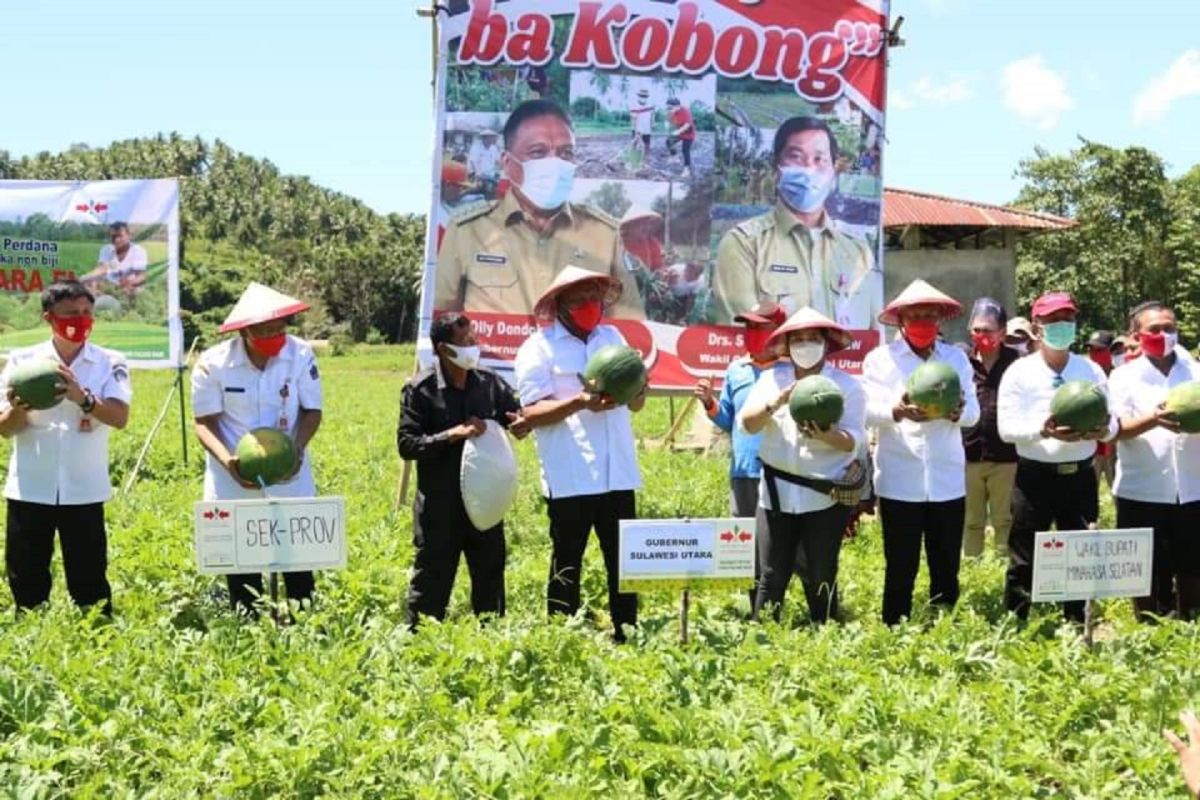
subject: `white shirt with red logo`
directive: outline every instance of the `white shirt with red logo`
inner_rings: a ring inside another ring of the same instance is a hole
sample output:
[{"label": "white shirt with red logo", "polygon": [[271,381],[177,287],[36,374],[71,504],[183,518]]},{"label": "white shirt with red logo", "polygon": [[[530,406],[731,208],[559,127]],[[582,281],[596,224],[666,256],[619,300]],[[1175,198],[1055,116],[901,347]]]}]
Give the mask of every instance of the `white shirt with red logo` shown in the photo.
[{"label": "white shirt with red logo", "polygon": [[[108,438],[111,428],[88,414],[84,414],[80,406],[64,398],[51,409],[28,412],[29,426],[12,437],[13,443],[5,489],[5,498],[46,505],[85,505],[108,501],[112,493],[109,473]],[[101,400],[116,400],[128,405],[133,397],[128,365],[121,354],[86,342],[69,366],[80,385]],[[7,391],[12,370],[18,365],[35,360],[62,361],[51,339],[40,344],[12,351],[0,376],[0,411],[8,410]]]},{"label": "white shirt with red logo", "polygon": [[[300,410],[321,410],[322,394],[319,372],[313,351],[304,341],[289,335],[283,349],[260,370],[251,363],[241,336],[220,343],[202,353],[192,373],[193,414],[197,418],[219,415],[217,428],[221,440],[232,454],[240,438],[253,428],[268,427],[282,430],[294,439]],[[262,490],[242,488],[212,454],[207,454],[204,490],[204,500],[258,499],[264,496]],[[310,460],[306,452],[300,471],[290,481],[268,487],[266,495],[276,497],[314,497],[316,493]]]}]

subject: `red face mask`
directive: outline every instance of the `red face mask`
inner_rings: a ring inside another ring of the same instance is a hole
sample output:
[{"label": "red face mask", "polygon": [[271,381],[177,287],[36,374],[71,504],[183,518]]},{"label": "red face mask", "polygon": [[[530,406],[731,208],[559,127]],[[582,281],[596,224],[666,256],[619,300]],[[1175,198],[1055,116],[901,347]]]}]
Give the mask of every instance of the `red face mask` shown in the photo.
[{"label": "red face mask", "polygon": [[600,300],[589,300],[574,308],[568,310],[568,316],[573,326],[585,333],[589,333],[597,327],[603,315],[603,306]]},{"label": "red face mask", "polygon": [[930,346],[936,341],[939,330],[939,321],[930,319],[910,320],[905,323],[902,330],[905,338],[911,345],[919,349],[923,349]]},{"label": "red face mask", "polygon": [[767,355],[764,351],[766,350],[767,342],[773,332],[772,330],[756,328],[750,328],[745,331],[744,338],[744,342],[747,353],[752,356],[763,356]]},{"label": "red face mask", "polygon": [[50,324],[55,334],[64,339],[74,343],[82,343],[86,341],[94,324],[93,317],[80,316],[64,317],[50,314]]},{"label": "red face mask", "polygon": [[1140,351],[1151,358],[1158,359],[1164,358],[1167,353],[1167,335],[1161,332],[1153,333],[1140,333],[1138,337],[1140,344]]},{"label": "red face mask", "polygon": [[1001,345],[1001,335],[998,333],[972,333],[971,336],[974,347],[981,355],[989,355],[997,351]]},{"label": "red face mask", "polygon": [[1090,359],[1107,371],[1112,368],[1112,353],[1107,350],[1102,349],[1098,350],[1090,350],[1089,355]]},{"label": "red face mask", "polygon": [[281,332],[270,336],[260,337],[248,335],[249,345],[258,353],[269,358],[278,355],[286,344],[286,332]]}]

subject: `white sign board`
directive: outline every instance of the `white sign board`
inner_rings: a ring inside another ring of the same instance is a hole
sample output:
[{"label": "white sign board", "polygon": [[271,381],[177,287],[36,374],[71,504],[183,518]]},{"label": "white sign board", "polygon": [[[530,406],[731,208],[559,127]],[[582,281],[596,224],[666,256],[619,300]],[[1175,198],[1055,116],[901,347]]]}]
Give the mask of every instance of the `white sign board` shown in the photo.
[{"label": "white sign board", "polygon": [[755,578],[755,520],[751,518],[732,519],[656,520],[622,520],[620,524],[619,581],[621,591],[632,591],[671,588],[711,587],[726,584],[739,587],[748,586]]},{"label": "white sign board", "polygon": [[1135,529],[1040,532],[1036,534],[1032,586],[1034,602],[1061,602],[1113,597],[1141,597],[1150,595],[1153,560],[1153,530],[1148,528]]},{"label": "white sign board", "polygon": [[270,571],[279,572],[345,568],[347,552],[344,497],[322,497],[317,498],[288,498],[201,502],[195,504],[195,545],[197,564],[201,572],[219,574]]}]

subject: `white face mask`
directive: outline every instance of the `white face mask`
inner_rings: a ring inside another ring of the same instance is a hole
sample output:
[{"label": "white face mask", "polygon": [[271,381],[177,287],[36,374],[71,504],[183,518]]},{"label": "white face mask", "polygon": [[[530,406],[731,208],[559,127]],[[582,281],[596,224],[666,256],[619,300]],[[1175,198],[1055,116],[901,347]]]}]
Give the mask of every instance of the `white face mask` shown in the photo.
[{"label": "white face mask", "polygon": [[453,364],[464,370],[473,370],[478,366],[481,356],[481,348],[477,346],[457,346],[448,344],[447,348],[453,352],[453,355],[447,355],[447,359]]},{"label": "white face mask", "polygon": [[520,185],[520,193],[534,205],[544,211],[550,211],[560,207],[568,200],[573,184],[577,165],[557,157],[548,157],[517,162],[523,167],[523,180]]},{"label": "white face mask", "polygon": [[1177,332],[1165,334],[1165,354],[1169,356],[1174,351],[1178,344],[1179,338]]},{"label": "white face mask", "polygon": [[1027,355],[1029,351],[1029,343],[1025,341],[1018,341],[1007,344],[1007,346],[1016,351],[1022,355]]},{"label": "white face mask", "polygon": [[790,357],[794,364],[802,369],[810,369],[819,363],[824,356],[826,347],[824,341],[799,341],[790,344],[789,349]]},{"label": "white face mask", "polygon": [[1112,357],[1112,363],[1114,368],[1123,365],[1125,362],[1125,357],[1124,353],[1120,353],[1122,354],[1117,354]]}]

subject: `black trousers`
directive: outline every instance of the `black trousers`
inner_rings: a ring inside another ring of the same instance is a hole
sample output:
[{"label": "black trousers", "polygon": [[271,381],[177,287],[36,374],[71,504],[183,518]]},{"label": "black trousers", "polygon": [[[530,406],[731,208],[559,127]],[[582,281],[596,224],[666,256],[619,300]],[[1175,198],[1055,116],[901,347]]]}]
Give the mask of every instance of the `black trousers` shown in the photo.
[{"label": "black trousers", "polygon": [[[1050,530],[1052,525],[1058,530],[1083,530],[1098,519],[1098,491],[1096,475],[1090,459],[1067,467],[1022,459],[1018,463],[1012,498],[1012,527],[1009,539],[1009,562],[1004,591],[1005,607],[1022,619],[1026,619],[1030,609],[1035,532]],[[1081,623],[1084,618],[1084,603],[1080,601],[1062,603],[1064,617]],[[1063,468],[1075,470],[1064,473]]]},{"label": "black trousers", "polygon": [[909,502],[880,497],[879,504],[886,562],[882,614],[884,623],[892,625],[911,615],[914,586],[919,569],[923,540],[930,578],[929,598],[932,604],[953,607],[959,596],[959,576],[963,526],[965,515],[965,498],[939,502]]},{"label": "black trousers", "polygon": [[1147,597],[1134,599],[1135,606],[1140,620],[1149,621],[1155,616],[1164,616],[1175,611],[1185,618],[1192,618],[1200,608],[1200,502],[1181,504],[1150,503],[1117,497],[1116,502],[1117,527],[1122,528],[1152,528],[1154,550],[1151,594]]},{"label": "black trousers", "polygon": [[795,514],[760,509],[757,520],[757,547],[760,572],[752,617],[757,619],[760,612],[767,605],[773,606],[774,618],[778,621],[789,580],[799,561],[804,564],[799,571],[811,618],[814,622],[822,622],[837,615],[837,584],[838,562],[843,535],[850,508],[838,503],[829,508],[809,513]]},{"label": "black trousers", "polygon": [[85,608],[100,603],[105,614],[112,614],[111,589],[106,577],[107,559],[107,543],[103,504],[67,505],[48,505],[15,500],[7,500],[6,567],[8,582],[18,609],[34,608],[48,601],[51,589],[51,566],[56,531],[59,537],[68,591],[77,606]]},{"label": "black trousers", "polygon": [[692,166],[691,153],[694,142],[692,139],[685,139],[674,136],[669,136],[667,141],[669,154],[674,155],[675,151],[675,145],[680,144],[682,148],[682,154],[685,167],[689,168]]},{"label": "black trousers", "polygon": [[[263,577],[261,573],[249,574],[230,574],[226,576],[230,597],[231,605],[240,612],[253,616],[257,616],[256,602],[265,597]],[[287,598],[303,605],[310,602],[315,586],[315,579],[312,571],[282,572]]]},{"label": "black trousers", "polygon": [[552,555],[547,592],[549,614],[574,614],[580,609],[580,579],[583,559],[591,530],[595,529],[606,568],[610,612],[618,641],[624,641],[625,634],[621,626],[637,624],[638,595],[618,592],[619,520],[637,518],[634,491],[615,491],[602,494],[547,499],[552,545]]},{"label": "black trousers", "polygon": [[413,541],[415,552],[413,572],[409,587],[407,621],[411,628],[416,626],[421,615],[443,620],[445,616],[460,560],[465,555],[471,582],[471,604],[473,612],[478,615],[487,613],[501,615],[505,613],[505,582],[506,546],[503,523],[483,532],[475,528],[466,513],[461,496],[431,497],[418,493],[414,506]]}]

